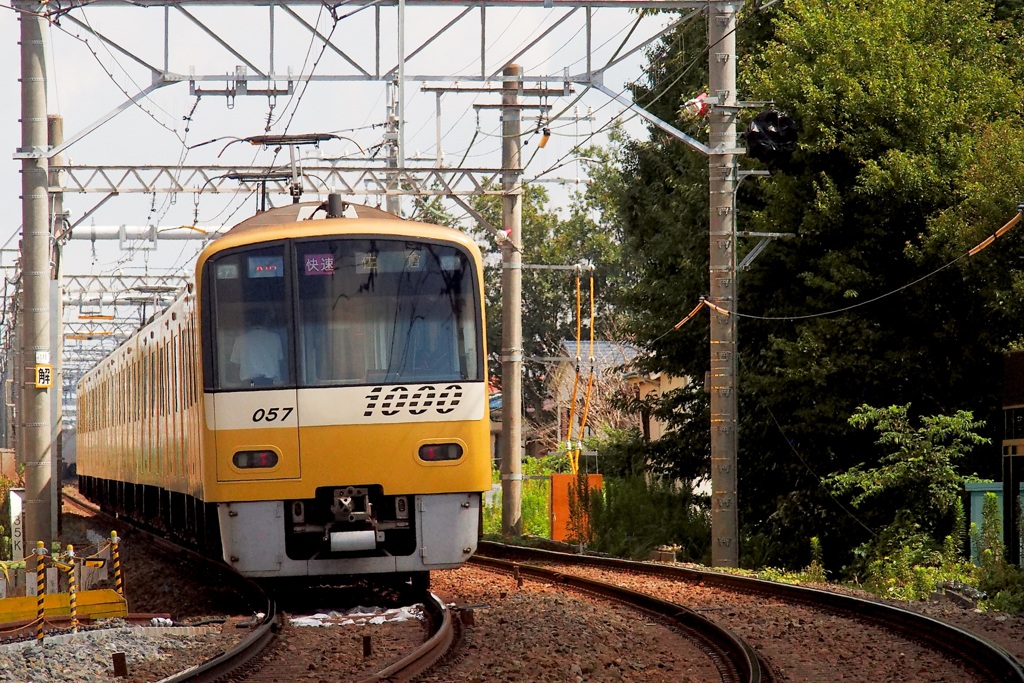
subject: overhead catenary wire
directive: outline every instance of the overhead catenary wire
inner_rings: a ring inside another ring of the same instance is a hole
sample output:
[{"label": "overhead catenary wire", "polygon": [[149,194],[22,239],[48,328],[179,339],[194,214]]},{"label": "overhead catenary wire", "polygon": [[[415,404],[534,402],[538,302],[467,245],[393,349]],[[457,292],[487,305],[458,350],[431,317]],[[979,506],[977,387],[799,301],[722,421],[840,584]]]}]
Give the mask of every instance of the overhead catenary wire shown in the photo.
[{"label": "overhead catenary wire", "polygon": [[[707,46],[687,64],[676,71],[671,81],[656,94],[648,99],[641,106],[646,108],[658,101],[670,91],[673,86],[677,83],[719,43],[727,37],[739,30],[749,19],[749,17],[776,3],[774,1],[756,7],[748,17],[740,19],[733,30],[725,33],[716,43]],[[559,164],[567,158],[579,153],[582,146],[617,122],[624,123],[636,118],[639,114],[634,112],[627,117],[623,118],[627,110],[623,110],[571,148],[568,152],[553,162],[553,166]],[[624,95],[630,88],[638,83],[638,79],[627,84],[619,90],[619,95]],[[594,109],[593,114],[598,112],[614,103],[614,100],[609,100]],[[693,12],[682,20],[681,26],[700,12]],[[556,116],[564,113],[573,104],[571,103]],[[540,174],[547,173],[549,169]]]},{"label": "overhead catenary wire", "polygon": [[144,98],[149,101],[167,116],[172,117],[170,113],[162,109],[150,95],[142,92],[146,89],[140,86],[106,46],[106,41],[95,32],[84,13],[83,19],[89,33],[102,45],[112,60],[124,73],[127,78],[139,91],[139,95],[132,95],[119,83],[114,75],[101,60],[98,52],[93,47],[89,40],[69,31],[60,24],[51,22],[50,27],[55,27],[70,37],[84,44],[102,70],[109,79],[134,106],[145,113],[160,126],[175,135],[181,143],[185,142],[176,128],[172,128],[163,122],[139,101]]},{"label": "overhead catenary wire", "polygon": [[935,276],[939,273],[966,259],[976,255],[1008,232],[1020,222],[1024,213],[1024,202],[1018,206],[1017,213],[1001,227],[969,250],[930,272],[907,283],[870,299],[847,306],[822,312],[788,316],[774,316],[758,315],[728,310],[702,297],[700,303],[685,317],[667,331],[650,342],[654,343],[673,331],[679,329],[693,318],[698,311],[705,306],[723,316],[735,315],[740,318],[769,321],[795,321],[832,316],[875,303],[899,293]]}]

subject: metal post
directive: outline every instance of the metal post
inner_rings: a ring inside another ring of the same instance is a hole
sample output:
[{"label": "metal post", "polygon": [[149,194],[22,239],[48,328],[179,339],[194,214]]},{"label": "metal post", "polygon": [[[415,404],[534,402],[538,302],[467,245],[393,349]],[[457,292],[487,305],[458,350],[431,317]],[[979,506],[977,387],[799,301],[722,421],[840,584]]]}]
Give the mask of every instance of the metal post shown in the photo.
[{"label": "metal post", "polygon": [[[399,164],[399,130],[401,123],[397,114],[398,104],[398,89],[388,82],[386,89],[388,102],[387,113],[387,132],[385,137],[388,141],[386,164],[389,169],[397,169]],[[385,200],[385,210],[395,215],[399,215],[401,210],[400,200],[397,194],[392,193],[398,189],[395,173],[388,173],[387,178],[387,194]]]},{"label": "metal post", "polygon": [[[736,179],[736,162],[733,150],[736,146],[736,50],[735,45],[736,5],[731,2],[711,4],[708,25],[710,94],[718,99],[710,114],[709,163],[710,215],[710,301],[728,311],[735,310],[735,229],[732,216]],[[737,441],[736,317],[712,311],[710,317],[711,480],[712,484],[712,566],[738,567]]]},{"label": "metal post", "polygon": [[36,638],[37,644],[41,646],[43,643],[45,631],[45,605],[46,583],[45,562],[46,552],[45,544],[42,540],[38,541],[34,552],[36,559],[36,570],[37,586],[36,590],[37,602],[37,633]]},{"label": "metal post", "polygon": [[[54,238],[52,261],[52,279],[50,287],[51,324],[50,347],[53,370],[53,387],[50,392],[51,440],[53,451],[51,474],[52,487],[51,504],[51,538],[58,538],[62,533],[61,514],[63,463],[63,367],[62,363],[63,347],[63,301],[62,278],[63,268],[62,251],[63,241],[56,238],[64,233],[67,223],[63,207],[62,173],[53,168],[64,166],[64,154],[60,153],[53,157],[48,174],[50,188],[59,188],[50,194],[50,231]],[[63,143],[63,117],[51,114],[48,118],[48,138],[51,149]]]},{"label": "metal post", "polygon": [[116,531],[112,531],[110,536],[111,552],[115,584],[115,591],[122,597],[124,597],[124,589],[123,578],[120,565],[119,540]]},{"label": "metal post", "polygon": [[1007,563],[1021,566],[1021,551],[1022,547],[1020,521],[1020,496],[1021,486],[1024,481],[1024,456],[1020,455],[1003,455],[1003,493],[1003,538]]},{"label": "metal post", "polygon": [[[22,273],[23,277],[21,326],[23,355],[22,366],[27,370],[50,363],[50,252],[49,239],[46,91],[43,32],[45,20],[39,12],[41,6],[35,2],[19,2],[21,49],[21,90],[22,146],[17,152],[22,161]],[[26,538],[51,538],[51,472],[52,468],[50,399],[47,389],[37,387],[32,372],[27,372],[19,393],[24,452],[19,455],[25,467],[25,497]]]},{"label": "metal post", "polygon": [[503,400],[501,458],[502,502],[502,534],[507,535],[520,535],[522,531],[521,508],[522,480],[521,446],[522,436],[522,296],[521,245],[522,241],[521,132],[521,114],[518,95],[521,84],[521,67],[513,64],[505,68],[502,97],[503,166],[503,227],[508,237],[502,244],[502,396]]},{"label": "metal post", "polygon": [[77,582],[75,574],[75,558],[73,545],[67,545],[68,563],[69,563],[68,576],[69,604],[72,632],[77,634],[79,623],[77,617]]}]

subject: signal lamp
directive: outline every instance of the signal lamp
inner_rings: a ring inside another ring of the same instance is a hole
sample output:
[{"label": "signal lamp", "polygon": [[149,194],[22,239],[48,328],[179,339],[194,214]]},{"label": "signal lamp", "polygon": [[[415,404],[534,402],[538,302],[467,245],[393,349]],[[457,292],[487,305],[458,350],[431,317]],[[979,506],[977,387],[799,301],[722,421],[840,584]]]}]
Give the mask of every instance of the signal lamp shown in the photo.
[{"label": "signal lamp", "polygon": [[745,134],[747,152],[750,157],[765,163],[771,172],[785,170],[797,146],[799,130],[796,123],[784,113],[774,110],[769,110],[759,114],[751,121]]},{"label": "signal lamp", "polygon": [[421,460],[428,462],[453,461],[461,458],[463,454],[463,449],[459,444],[453,443],[448,443],[444,444],[426,444],[419,447],[418,456]]},{"label": "signal lamp", "polygon": [[259,451],[244,451],[236,452],[232,459],[234,466],[240,469],[271,468],[275,467],[278,463],[278,456],[276,452],[269,450],[263,450]]}]

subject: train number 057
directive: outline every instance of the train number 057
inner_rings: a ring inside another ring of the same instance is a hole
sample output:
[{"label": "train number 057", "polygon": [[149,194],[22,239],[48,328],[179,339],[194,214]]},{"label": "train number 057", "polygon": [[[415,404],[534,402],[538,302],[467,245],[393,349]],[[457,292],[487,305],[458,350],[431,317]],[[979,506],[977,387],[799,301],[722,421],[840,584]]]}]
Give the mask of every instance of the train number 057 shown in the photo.
[{"label": "train number 057", "polygon": [[255,422],[265,421],[269,422],[278,421],[284,421],[293,411],[294,407],[286,407],[280,408],[275,407],[271,408],[260,408],[255,411],[252,416],[252,421]]}]

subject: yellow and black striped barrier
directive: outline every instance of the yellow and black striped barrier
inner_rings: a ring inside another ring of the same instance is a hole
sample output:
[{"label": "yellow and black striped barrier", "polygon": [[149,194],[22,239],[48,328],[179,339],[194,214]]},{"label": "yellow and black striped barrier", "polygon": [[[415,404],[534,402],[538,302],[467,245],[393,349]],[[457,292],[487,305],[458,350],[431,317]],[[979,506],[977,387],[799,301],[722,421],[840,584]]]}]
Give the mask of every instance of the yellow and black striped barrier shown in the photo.
[{"label": "yellow and black striped barrier", "polygon": [[[73,545],[68,545],[65,553],[61,553],[55,544],[52,556],[47,550],[43,541],[38,541],[31,555],[35,557],[36,573],[36,596],[0,598],[0,624],[13,625],[17,622],[28,622],[19,624],[15,630],[29,629],[35,626],[37,644],[42,645],[45,635],[46,617],[69,617],[72,633],[78,633],[80,611],[86,618],[123,618],[128,616],[127,602],[124,596],[123,578],[120,567],[119,540],[114,531],[109,546],[114,567],[115,590],[105,589],[78,591],[78,579],[76,572],[82,567],[97,568],[104,566],[105,562],[99,555],[107,548],[101,549],[96,555],[89,557],[77,557]],[[46,569],[51,566],[63,572],[67,578],[67,592],[46,593]],[[15,568],[13,563],[4,568],[10,582],[8,570]],[[23,565],[27,572],[29,565],[27,561]]]},{"label": "yellow and black striped barrier", "polygon": [[124,597],[124,590],[122,577],[120,568],[119,545],[119,540],[116,531],[112,531],[110,539],[112,554],[112,558],[115,580],[115,590],[120,596]]},{"label": "yellow and black striped barrier", "polygon": [[35,551],[36,559],[37,589],[36,593],[37,601],[37,644],[42,645],[44,638],[44,624],[46,587],[45,564],[46,556],[47,552],[43,541],[38,541]]}]

